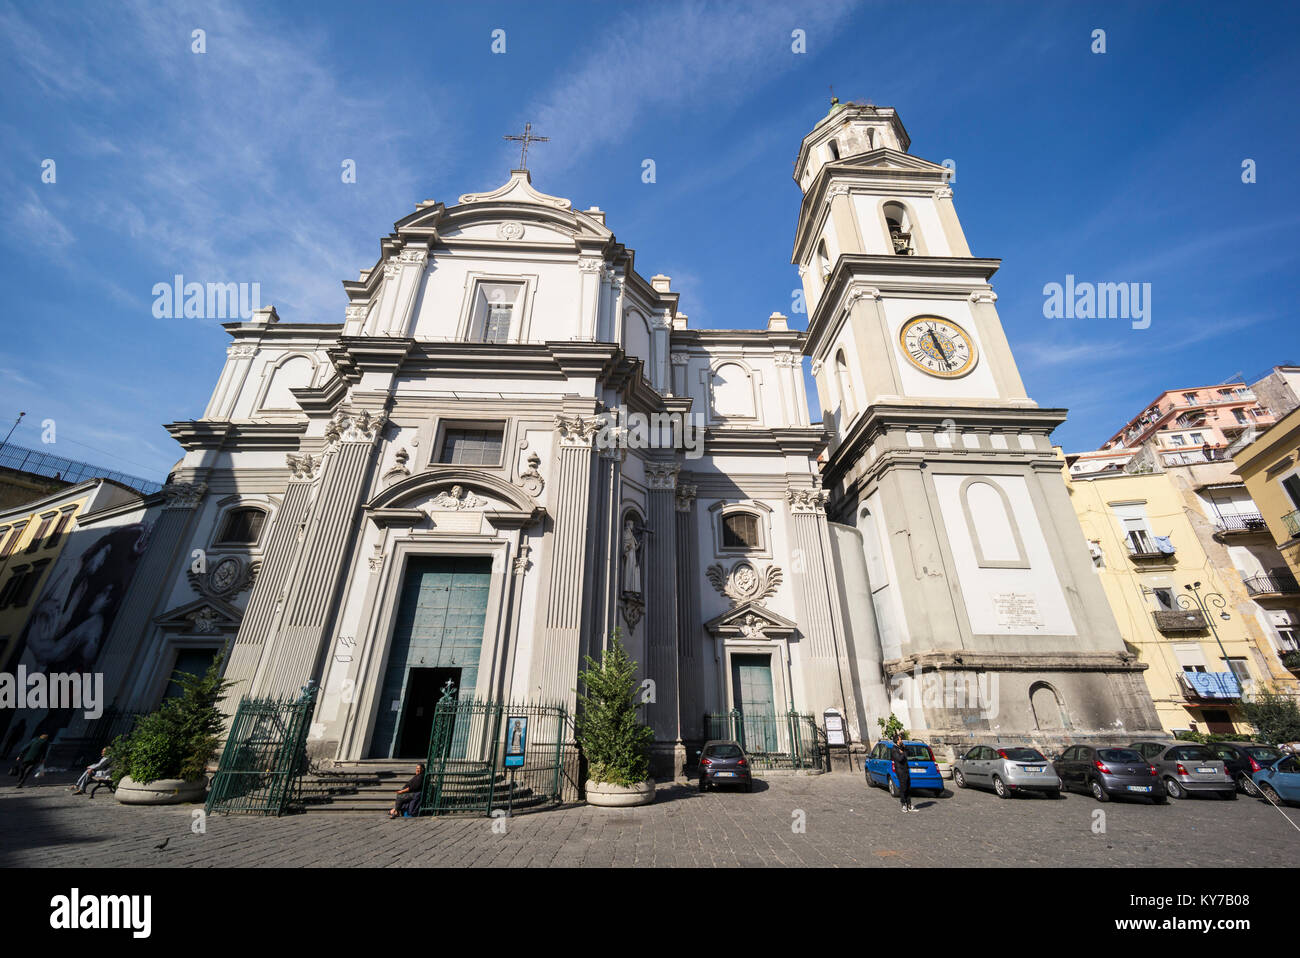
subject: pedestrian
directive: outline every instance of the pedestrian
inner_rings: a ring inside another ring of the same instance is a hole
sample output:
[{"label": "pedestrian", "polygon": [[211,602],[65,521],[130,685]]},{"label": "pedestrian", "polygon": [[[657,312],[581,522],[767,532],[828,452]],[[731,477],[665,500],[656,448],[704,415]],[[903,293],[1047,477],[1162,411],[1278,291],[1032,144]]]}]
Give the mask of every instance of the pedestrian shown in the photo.
[{"label": "pedestrian", "polygon": [[49,746],[48,733],[42,733],[29,742],[19,754],[18,759],[19,771],[17,787],[21,788],[32,769],[44,759]]},{"label": "pedestrian", "polygon": [[898,732],[895,736],[893,744],[893,761],[895,776],[898,782],[898,790],[901,806],[904,812],[911,812],[915,810],[910,799],[910,769],[909,771],[907,749],[904,743],[902,733]]},{"label": "pedestrian", "polygon": [[108,755],[108,749],[101,749],[101,757],[97,763],[87,766],[75,785],[70,788],[74,794],[84,794],[86,786],[91,779],[102,781],[108,777],[108,771],[111,761]]},{"label": "pedestrian", "polygon": [[391,820],[401,815],[405,817],[417,817],[424,790],[425,764],[421,763],[417,765],[416,773],[396,794],[395,802],[389,814]]}]

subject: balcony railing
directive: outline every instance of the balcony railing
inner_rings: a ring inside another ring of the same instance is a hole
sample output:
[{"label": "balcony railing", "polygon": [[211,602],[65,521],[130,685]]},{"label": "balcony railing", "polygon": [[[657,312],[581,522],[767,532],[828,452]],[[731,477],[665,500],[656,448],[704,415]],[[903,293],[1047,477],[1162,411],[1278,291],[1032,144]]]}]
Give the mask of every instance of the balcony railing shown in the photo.
[{"label": "balcony railing", "polygon": [[1138,559],[1157,558],[1173,558],[1176,549],[1168,539],[1162,539],[1163,545],[1152,536],[1143,532],[1130,532],[1127,537],[1127,544],[1131,557]]},{"label": "balcony railing", "polygon": [[1237,676],[1231,672],[1218,673],[1204,672],[1183,672],[1180,676],[1180,683],[1187,698],[1199,700],[1222,700],[1239,699],[1241,695],[1241,687]]},{"label": "balcony railing", "polygon": [[1294,576],[1273,574],[1275,575],[1259,575],[1243,580],[1248,592],[1251,596],[1300,594],[1300,584]]},{"label": "balcony railing", "polygon": [[1300,536],[1300,508],[1289,513],[1283,515],[1282,520],[1285,527],[1289,535],[1294,538]]},{"label": "balcony railing", "polygon": [[1152,614],[1157,628],[1162,632],[1168,633],[1175,632],[1193,632],[1206,630],[1208,625],[1204,614],[1198,610],[1156,610]]},{"label": "balcony railing", "polygon": [[1218,532],[1225,534],[1267,532],[1267,525],[1263,517],[1258,514],[1238,514],[1236,515],[1221,516],[1218,521]]}]

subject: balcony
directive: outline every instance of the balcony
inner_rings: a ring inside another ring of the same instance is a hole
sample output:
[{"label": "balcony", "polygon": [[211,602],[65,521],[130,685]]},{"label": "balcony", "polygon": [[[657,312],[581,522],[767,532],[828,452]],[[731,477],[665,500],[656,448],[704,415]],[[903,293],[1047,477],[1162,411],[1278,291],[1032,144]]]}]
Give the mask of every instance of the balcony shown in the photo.
[{"label": "balcony", "polygon": [[1202,672],[1183,672],[1179,677],[1181,687],[1186,698],[1198,701],[1212,700],[1217,701],[1239,699],[1241,695],[1241,687],[1236,675],[1231,672],[1218,673]]},{"label": "balcony", "polygon": [[1280,574],[1272,575],[1259,575],[1243,580],[1247,590],[1251,597],[1268,597],[1300,594],[1300,584],[1293,576]]},{"label": "balcony", "polygon": [[1300,508],[1289,513],[1283,515],[1282,520],[1285,527],[1290,537],[1295,538],[1300,536]]},{"label": "balcony", "polygon": [[1129,532],[1126,538],[1130,557],[1137,560],[1152,559],[1164,559],[1171,562],[1175,554],[1175,548],[1168,538],[1159,538],[1152,536],[1145,532]]},{"label": "balcony", "polygon": [[1219,517],[1217,532],[1223,535],[1263,533],[1268,533],[1267,524],[1260,514],[1238,514]]},{"label": "balcony", "polygon": [[1152,614],[1156,626],[1162,633],[1175,633],[1204,631],[1208,629],[1208,624],[1204,614],[1198,610],[1156,610]]}]

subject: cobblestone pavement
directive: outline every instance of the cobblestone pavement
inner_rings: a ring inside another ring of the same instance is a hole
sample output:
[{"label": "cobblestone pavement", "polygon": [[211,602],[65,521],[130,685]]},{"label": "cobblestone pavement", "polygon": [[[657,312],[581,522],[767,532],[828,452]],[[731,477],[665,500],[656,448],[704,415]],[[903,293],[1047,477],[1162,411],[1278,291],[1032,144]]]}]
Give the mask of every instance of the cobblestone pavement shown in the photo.
[{"label": "cobblestone pavement", "polygon": [[[654,805],[624,810],[574,806],[516,816],[499,835],[488,818],[386,820],[383,816],[323,813],[272,819],[211,817],[205,834],[191,833],[193,806],[150,808],[121,806],[103,789],[93,802],[53,783],[15,790],[10,779],[0,780],[0,865],[13,866],[250,866],[924,866],[928,865],[1197,866],[1295,866],[1300,864],[1300,832],[1267,802],[1242,796],[1237,802],[1198,798],[1157,806],[1071,795],[1059,801],[1030,796],[1004,802],[989,792],[956,789],[947,797],[917,797],[919,812],[906,816],[884,790],[868,789],[860,776],[845,774],[773,777],[755,784],[755,792],[698,793],[694,787],[661,782]],[[1096,811],[1105,812],[1105,833],[1093,833]],[[1288,808],[1287,815],[1300,825],[1300,809]],[[805,830],[794,829],[802,815]]]}]

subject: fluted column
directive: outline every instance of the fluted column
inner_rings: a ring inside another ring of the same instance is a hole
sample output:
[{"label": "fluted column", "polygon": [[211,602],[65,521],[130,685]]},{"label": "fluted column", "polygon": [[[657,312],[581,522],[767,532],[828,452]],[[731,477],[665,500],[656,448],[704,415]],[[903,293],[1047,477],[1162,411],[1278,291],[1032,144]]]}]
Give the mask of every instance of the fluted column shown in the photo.
[{"label": "fluted column", "polygon": [[574,708],[580,650],[583,646],[581,631],[585,593],[584,570],[588,543],[593,440],[602,422],[594,417],[556,415],[558,459],[554,489],[554,528],[548,561],[548,598],[542,632],[531,661],[529,691],[541,703],[563,703],[571,712]]},{"label": "fluted column", "polygon": [[[655,731],[656,751],[676,753],[681,747],[678,702],[677,582],[675,569],[677,561],[676,534],[676,488],[679,465],[675,463],[650,462],[646,464],[649,530],[652,534],[646,537],[646,561],[643,575],[646,606],[646,661],[642,672],[655,683],[655,701],[647,704],[647,718]],[[681,764],[674,762],[674,774]]]},{"label": "fluted column", "polygon": [[675,499],[677,560],[676,565],[679,714],[680,735],[684,741],[702,740],[701,718],[704,711],[704,696],[701,601],[695,499],[697,488],[694,484],[683,482],[679,476]]},{"label": "fluted column", "polygon": [[838,594],[834,588],[833,563],[824,507],[829,496],[824,489],[806,488],[789,488],[787,495],[791,532],[791,543],[794,554],[803,556],[802,568],[796,567],[793,577],[801,638],[799,647],[805,694],[800,711],[819,713],[832,706],[847,716],[856,715],[856,701],[852,689],[851,672]]},{"label": "fluted column", "polygon": [[355,415],[338,413],[326,431],[327,447],[318,488],[307,517],[301,548],[290,574],[290,589],[274,633],[274,640],[263,655],[253,682],[252,694],[285,697],[296,693],[309,678],[317,678],[323,643],[332,625],[332,617],[343,573],[351,557],[351,545],[359,525],[358,511],[372,462],[375,443],[386,419],[363,411]]}]

